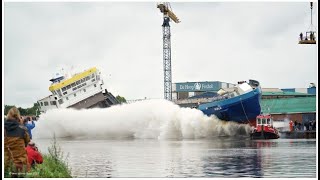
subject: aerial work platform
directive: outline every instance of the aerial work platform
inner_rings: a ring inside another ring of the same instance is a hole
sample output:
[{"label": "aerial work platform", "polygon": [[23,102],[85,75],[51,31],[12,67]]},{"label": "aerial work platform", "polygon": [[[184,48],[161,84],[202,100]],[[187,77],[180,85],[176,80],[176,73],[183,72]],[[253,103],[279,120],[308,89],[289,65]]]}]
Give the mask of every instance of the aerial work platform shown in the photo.
[{"label": "aerial work platform", "polygon": [[308,32],[307,31],[305,36],[304,37],[302,33],[300,33],[299,45],[300,44],[316,44],[316,40],[315,33],[317,32],[311,31]]},{"label": "aerial work platform", "polygon": [[300,39],[299,44],[316,44],[316,40],[301,40]]},{"label": "aerial work platform", "polygon": [[303,36],[302,32],[300,33],[299,42],[298,44],[316,44],[316,39],[315,35],[316,33],[316,29],[313,25],[312,20],[312,16],[313,2],[310,2],[311,16],[311,23],[309,28],[306,32],[306,34],[307,35]]}]

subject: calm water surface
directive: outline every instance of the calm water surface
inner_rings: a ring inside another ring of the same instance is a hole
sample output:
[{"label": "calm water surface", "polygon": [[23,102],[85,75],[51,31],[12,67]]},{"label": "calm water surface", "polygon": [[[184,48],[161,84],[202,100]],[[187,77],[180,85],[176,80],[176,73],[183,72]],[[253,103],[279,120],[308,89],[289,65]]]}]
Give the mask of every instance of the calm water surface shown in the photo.
[{"label": "calm water surface", "polygon": [[[143,140],[139,139],[121,140],[83,140],[57,139],[65,155],[68,154],[68,162],[72,169],[72,175],[75,177],[269,177],[297,177],[302,178],[307,177],[312,178],[316,178],[316,140],[296,139],[258,140],[226,138],[215,138],[217,139],[203,140]],[[50,139],[35,139],[40,151],[46,153],[51,141]]]}]

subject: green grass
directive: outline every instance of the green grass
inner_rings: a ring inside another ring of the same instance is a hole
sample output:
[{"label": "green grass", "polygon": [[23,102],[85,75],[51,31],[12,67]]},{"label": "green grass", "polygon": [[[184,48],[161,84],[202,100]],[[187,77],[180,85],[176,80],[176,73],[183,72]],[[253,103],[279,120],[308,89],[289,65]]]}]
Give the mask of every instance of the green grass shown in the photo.
[{"label": "green grass", "polygon": [[[64,157],[64,155],[60,147],[57,143],[55,136],[54,137],[50,147],[48,149],[49,154],[43,154],[43,163],[41,164],[37,164],[36,167],[27,173],[23,173],[19,175],[19,177],[36,178],[72,178],[71,174],[71,170],[68,166],[67,159],[67,157]],[[10,172],[6,171],[5,173],[5,177],[13,177]]]}]

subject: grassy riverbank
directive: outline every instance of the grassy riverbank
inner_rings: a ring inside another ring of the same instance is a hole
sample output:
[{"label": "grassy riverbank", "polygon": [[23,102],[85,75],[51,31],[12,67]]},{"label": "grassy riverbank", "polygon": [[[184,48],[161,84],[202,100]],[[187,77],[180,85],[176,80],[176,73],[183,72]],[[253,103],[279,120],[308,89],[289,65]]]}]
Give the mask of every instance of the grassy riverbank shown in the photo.
[{"label": "grassy riverbank", "polygon": [[[54,138],[52,142],[50,147],[48,147],[48,154],[43,154],[43,163],[41,164],[37,164],[35,168],[30,171],[26,173],[22,173],[18,175],[19,177],[36,178],[72,178],[71,174],[71,170],[68,166],[67,159],[68,156],[64,157],[64,155],[60,147],[57,143],[56,139]],[[8,171],[5,172],[5,177],[12,177],[17,176]]]}]

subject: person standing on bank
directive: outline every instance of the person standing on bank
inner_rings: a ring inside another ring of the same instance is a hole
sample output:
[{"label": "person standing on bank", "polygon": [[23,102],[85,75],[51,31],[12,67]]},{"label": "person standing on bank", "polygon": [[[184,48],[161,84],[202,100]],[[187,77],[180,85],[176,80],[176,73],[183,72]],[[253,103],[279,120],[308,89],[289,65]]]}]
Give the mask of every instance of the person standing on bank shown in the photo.
[{"label": "person standing on bank", "polygon": [[[34,122],[30,117],[26,117],[24,120],[24,125],[27,129],[31,140],[32,140],[32,135],[31,130],[35,127],[35,123]],[[29,121],[33,122],[30,124]]]},{"label": "person standing on bank", "polygon": [[7,116],[7,120],[4,123],[4,160],[5,170],[9,169],[11,165],[12,162],[13,164],[13,172],[20,172],[27,171],[27,165],[28,161],[27,157],[27,153],[25,149],[26,145],[29,143],[30,139],[29,135],[26,128],[23,126],[23,122],[21,118],[19,110],[15,107],[12,107],[8,112]]},{"label": "person standing on bank", "polygon": [[294,130],[297,130],[298,128],[297,124],[298,126],[298,124],[296,120],[294,122]]},{"label": "person standing on bank", "polygon": [[294,124],[292,120],[289,122],[290,133],[291,132],[294,130]]}]

